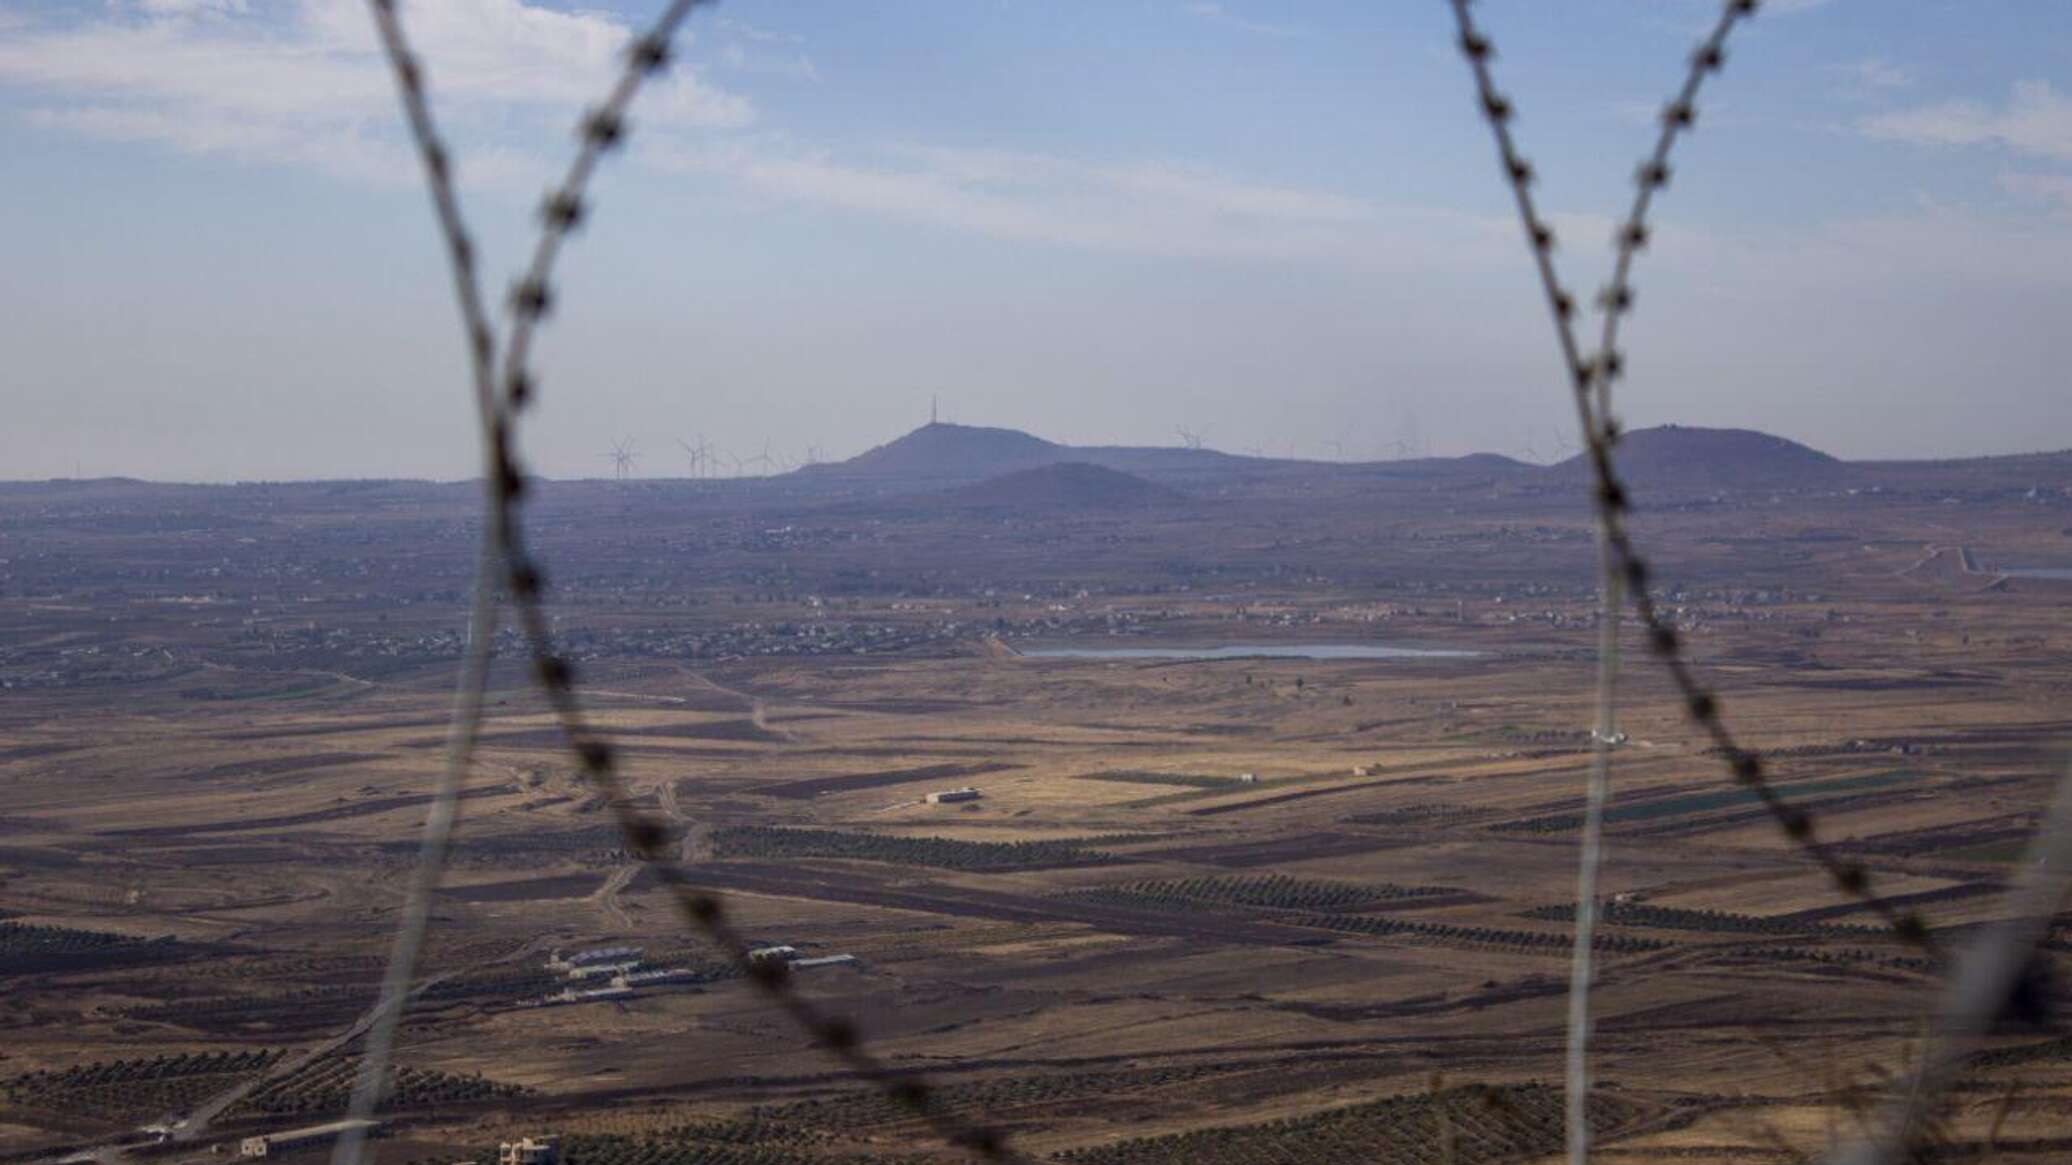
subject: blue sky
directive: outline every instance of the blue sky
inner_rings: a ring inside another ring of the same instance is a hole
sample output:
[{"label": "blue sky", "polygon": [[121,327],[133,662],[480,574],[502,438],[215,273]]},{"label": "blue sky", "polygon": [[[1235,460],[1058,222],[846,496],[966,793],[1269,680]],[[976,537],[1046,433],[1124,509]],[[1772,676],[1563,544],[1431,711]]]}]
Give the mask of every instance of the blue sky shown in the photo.
[{"label": "blue sky", "polygon": [[[593,222],[567,256],[559,310],[541,348],[546,401],[526,434],[541,469],[558,476],[601,474],[613,439],[633,436],[647,474],[682,472],[676,440],[700,434],[740,457],[846,456],[913,426],[939,395],[947,417],[1083,442],[1172,443],[1180,426],[1223,448],[1325,458],[1490,450],[1547,458],[1573,443],[1548,332],[1441,1],[735,1],[694,14],[680,67],[637,107],[632,148],[603,175]],[[6,361],[0,477],[122,473],[174,479],[465,475],[473,466],[464,370],[428,215],[360,0],[0,1],[1,339]],[[2072,136],[2072,8],[2047,0],[1773,0],[1743,33],[1705,101],[1640,271],[1621,412],[1628,422],[1760,426],[1848,456],[1919,456],[2072,447]],[[1572,286],[1594,289],[1651,120],[1715,7],[1707,0],[1483,0]],[[502,285],[527,245],[528,213],[629,29],[654,4],[411,0],[404,17],[423,49],[494,285]]]}]

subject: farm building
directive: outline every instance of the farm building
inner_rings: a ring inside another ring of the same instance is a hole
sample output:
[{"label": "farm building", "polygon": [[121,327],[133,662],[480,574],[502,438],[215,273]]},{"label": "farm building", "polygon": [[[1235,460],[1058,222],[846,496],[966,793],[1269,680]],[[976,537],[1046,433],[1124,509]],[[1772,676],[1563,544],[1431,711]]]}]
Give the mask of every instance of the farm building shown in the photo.
[{"label": "farm building", "polygon": [[571,968],[565,973],[570,982],[603,977],[608,978],[618,976],[638,969],[641,965],[638,960],[624,962],[588,964]]},{"label": "farm building", "polygon": [[931,804],[940,804],[973,801],[979,799],[982,794],[974,787],[964,787],[956,789],[932,792],[926,795],[926,801]]},{"label": "farm building", "polygon": [[856,964],[857,960],[855,955],[845,953],[818,957],[793,959],[791,965],[794,969],[801,970],[819,967]]},{"label": "farm building", "polygon": [[565,972],[573,968],[598,963],[621,963],[631,960],[637,962],[643,953],[643,949],[635,946],[615,946],[579,951],[564,955],[557,950],[550,955],[547,967],[552,970]]},{"label": "farm building", "polygon": [[556,1136],[546,1136],[535,1138],[528,1136],[518,1141],[499,1143],[498,1165],[558,1165],[560,1138]]},{"label": "farm building", "polygon": [[543,997],[537,1002],[537,1006],[546,1007],[601,1001],[626,999],[634,997],[637,993],[630,987],[615,985],[587,990],[565,989],[561,992]]},{"label": "farm building", "polygon": [[1257,783],[1259,779],[1256,773],[1252,772],[1244,772],[1237,775],[1235,779],[1237,783],[1246,784],[1253,784]]},{"label": "farm building", "polygon": [[780,945],[751,949],[747,956],[749,963],[754,964],[775,960],[788,963],[799,955],[797,948],[789,945]]},{"label": "farm building", "polygon": [[370,1132],[380,1126],[380,1121],[347,1119],[287,1131],[244,1138],[240,1143],[240,1155],[249,1158],[265,1157],[275,1153],[307,1147],[330,1141],[352,1130],[365,1130]]},{"label": "farm building", "polygon": [[612,982],[614,986],[635,987],[656,984],[697,981],[700,973],[692,968],[665,968],[643,971],[633,971],[616,976]]}]

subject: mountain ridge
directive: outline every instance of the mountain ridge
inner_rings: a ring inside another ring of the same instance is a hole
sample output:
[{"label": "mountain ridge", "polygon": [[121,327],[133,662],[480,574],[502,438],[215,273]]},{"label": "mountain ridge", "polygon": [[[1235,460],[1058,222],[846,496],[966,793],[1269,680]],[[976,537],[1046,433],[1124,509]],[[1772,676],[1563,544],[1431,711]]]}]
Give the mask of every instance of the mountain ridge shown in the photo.
[{"label": "mountain ridge", "polygon": [[1189,446],[1069,445],[1051,441],[1014,429],[931,422],[844,461],[818,463],[792,472],[812,477],[860,480],[898,480],[947,486],[1065,462],[1083,463],[1138,476],[1179,477],[1244,470],[1271,472],[1341,470],[1510,472],[1535,467],[1494,453],[1370,462],[1343,462],[1257,456]]},{"label": "mountain ridge", "polygon": [[[1330,461],[1245,455],[1198,447],[1103,445],[1077,446],[1050,441],[1016,429],[931,422],[847,460],[804,467],[794,473],[825,479],[875,480],[946,489],[1049,466],[1075,462],[1160,482],[1238,473],[1276,474],[1325,472],[1350,476],[1396,477],[1569,478],[1588,473],[1588,460],[1581,454],[1551,465],[1538,465],[1494,453],[1372,461]],[[1617,456],[1622,475],[1635,480],[1723,486],[1822,481],[1840,475],[1852,464],[1794,440],[1756,430],[1672,425],[1633,430],[1622,437]]]},{"label": "mountain ridge", "polygon": [[[1799,442],[1757,430],[1734,428],[1712,428],[1669,424],[1623,433],[1613,454],[1620,476],[1630,483],[1666,482],[1725,486],[1806,483],[1837,479],[1847,472],[1849,463]],[[1564,478],[1582,478],[1591,472],[1587,454],[1579,454],[1547,467],[1547,471]]]}]

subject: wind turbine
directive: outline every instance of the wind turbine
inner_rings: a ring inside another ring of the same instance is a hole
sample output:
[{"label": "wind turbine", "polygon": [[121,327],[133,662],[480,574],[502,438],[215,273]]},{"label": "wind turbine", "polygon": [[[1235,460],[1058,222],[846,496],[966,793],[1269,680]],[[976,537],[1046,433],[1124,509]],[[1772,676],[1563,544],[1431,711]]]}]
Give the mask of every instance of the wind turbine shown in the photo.
[{"label": "wind turbine", "polygon": [[770,441],[766,438],[765,444],[761,453],[748,459],[748,463],[760,466],[761,472],[759,476],[770,477],[770,469],[775,460],[771,454]]},{"label": "wind turbine", "polygon": [[1190,430],[1184,427],[1176,427],[1175,431],[1181,440],[1184,447],[1191,450],[1199,450],[1203,448],[1203,435],[1199,432]]},{"label": "wind turbine", "polygon": [[615,480],[622,482],[634,471],[637,461],[633,438],[628,437],[620,441],[614,441],[610,452],[602,455],[613,461]]},{"label": "wind turbine", "polygon": [[694,442],[679,438],[677,442],[687,457],[692,478],[702,479],[711,477],[716,464],[712,447],[701,433]]}]

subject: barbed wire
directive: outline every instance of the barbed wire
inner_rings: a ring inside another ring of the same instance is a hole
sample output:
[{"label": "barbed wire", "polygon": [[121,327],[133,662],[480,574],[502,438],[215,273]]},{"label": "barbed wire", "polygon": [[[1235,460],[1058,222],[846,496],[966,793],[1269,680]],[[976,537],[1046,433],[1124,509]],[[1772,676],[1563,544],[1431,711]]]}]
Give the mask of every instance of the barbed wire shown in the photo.
[{"label": "barbed wire", "polygon": [[[1493,43],[1473,24],[1469,0],[1451,0],[1461,32],[1460,48],[1472,65],[1484,118],[1491,125],[1537,267],[1579,412],[1593,484],[1593,506],[1644,629],[1646,644],[1667,669],[1688,717],[1706,733],[1734,780],[1755,794],[1786,835],[1828,875],[1838,889],[1878,915],[1902,941],[1935,954],[1937,949],[1918,913],[1900,911],[1874,891],[1863,863],[1837,856],[1815,836],[1811,815],[1790,803],[1768,780],[1760,753],[1742,744],[1723,716],[1719,697],[1702,683],[1684,654],[1681,636],[1667,620],[1649,590],[1649,569],[1625,524],[1631,509],[1630,493],[1613,465],[1612,452],[1621,434],[1614,419],[1597,416],[1592,400],[1600,365],[1618,372],[1623,364],[1615,349],[1584,358],[1573,330],[1574,299],[1562,285],[1552,263],[1553,231],[1536,212],[1530,192],[1532,169],[1516,150],[1508,127],[1513,107],[1496,89],[1488,67]],[[1666,163],[1651,160],[1636,174],[1636,182],[1658,189],[1669,181]],[[1727,0],[1721,21],[1724,28],[1755,13],[1758,0]],[[1691,110],[1673,105],[1663,116],[1676,119],[1678,133],[1690,127]],[[1715,44],[1698,65],[1709,72],[1720,67],[1725,57]],[[1644,221],[1635,247],[1645,240]]]},{"label": "barbed wire", "polygon": [[1896,1088],[1858,1143],[1837,1156],[1838,1165],[1897,1165],[1927,1138],[1935,1108],[1977,1044],[2004,1015],[2007,1000],[2036,969],[2033,959],[2072,889],[2072,761],[2068,761],[2057,783],[2047,813],[2027,845],[2006,894],[2010,916],[1985,928],[1967,950],[1945,993],[1935,1035],[1900,1088]]},{"label": "barbed wire", "polygon": [[549,279],[564,242],[586,216],[585,192],[603,155],[620,144],[627,130],[626,113],[645,81],[667,68],[676,31],[694,8],[717,0],[673,0],[644,35],[635,40],[626,53],[626,65],[601,105],[585,115],[578,129],[579,146],[560,184],[545,197],[540,208],[542,228],[526,272],[511,291],[510,308],[514,323],[500,364],[507,415],[522,411],[530,401],[533,387],[528,368],[532,339],[553,303]]},{"label": "barbed wire", "polygon": [[[1618,730],[1616,687],[1620,666],[1624,597],[1618,558],[1608,531],[1599,523],[1598,542],[1600,611],[1592,762],[1587,782],[1578,858],[1575,931],[1569,985],[1565,1066],[1565,1140],[1572,1165],[1581,1165],[1588,1157],[1591,1133],[1586,1104],[1590,1082],[1588,1052],[1592,1026],[1590,1005],[1594,986],[1601,871],[1604,858],[1604,819],[1610,795],[1612,761]],[[1596,300],[1602,319],[1600,340],[1593,361],[1594,413],[1598,427],[1612,415],[1611,389],[1620,367],[1616,346],[1621,323],[1631,311],[1631,268],[1647,237],[1646,218],[1658,184],[1639,180],[1629,212],[1614,236],[1615,258],[1611,279]],[[1697,96],[1706,78],[1723,64],[1725,43],[1739,19],[1753,11],[1726,4],[1711,30],[1691,55],[1684,80],[1662,115],[1654,147],[1641,172],[1664,175],[1679,132],[1694,123]],[[1468,46],[1470,29],[1462,29],[1462,46]],[[1586,427],[1593,423],[1587,411],[1579,418]],[[1506,158],[1520,159],[1513,147]]]},{"label": "barbed wire", "polygon": [[[485,521],[471,593],[467,643],[453,701],[442,769],[428,814],[348,1106],[349,1125],[332,1150],[333,1165],[358,1165],[365,1153],[365,1120],[380,1106],[389,1085],[388,1066],[429,919],[430,900],[444,872],[466,778],[481,723],[498,616],[495,590],[503,556],[499,526]],[[407,46],[393,0],[369,0],[377,35],[395,78],[412,142],[428,178],[427,187],[443,243],[465,338],[478,415],[488,415],[496,409],[493,332],[480,290],[475,253],[452,182],[452,158],[431,116],[421,64]],[[485,512],[496,500],[496,462],[485,444],[482,474]]]},{"label": "barbed wire", "polygon": [[[576,157],[540,207],[542,228],[528,266],[509,294],[512,328],[499,361],[475,273],[475,254],[454,193],[451,159],[431,117],[422,68],[404,38],[393,0],[369,0],[425,173],[448,256],[466,337],[482,433],[486,517],[470,630],[438,794],[428,824],[354,1095],[354,1115],[367,1115],[380,1100],[388,1051],[422,938],[429,896],[443,866],[458,799],[479,726],[500,583],[511,602],[545,699],[586,780],[600,791],[632,854],[655,874],[681,917],[727,953],[746,977],[817,1043],[948,1141],[990,1160],[1021,1161],[1000,1133],[941,1109],[924,1080],[870,1056],[855,1025],[823,1011],[798,991],[788,964],[756,959],[717,895],[699,887],[668,854],[669,826],[634,806],[619,772],[615,750],[584,713],[573,666],[556,651],[543,604],[546,578],[526,545],[520,513],[530,487],[517,453],[513,422],[538,396],[529,362],[536,333],[553,305],[552,272],[566,240],[587,216],[586,192],[603,158],[627,133],[626,114],[645,81],[667,68],[674,35],[693,10],[712,0],[674,0],[628,50],[625,65],[603,103],[582,118]],[[1672,147],[1692,127],[1703,79],[1721,69],[1728,34],[1759,7],[1756,0],[1729,0],[1694,54],[1684,83],[1664,111],[1655,147],[1636,175],[1635,199],[1615,234],[1614,272],[1596,300],[1604,316],[1598,347],[1586,355],[1574,329],[1575,299],[1559,280],[1552,253],[1556,239],[1531,198],[1532,168],[1517,149],[1509,126],[1515,109],[1497,89],[1489,68],[1494,46],[1473,22],[1469,0],[1449,0],[1534,260],[1576,401],[1599,529],[1601,617],[1595,752],[1578,887],[1578,950],[1572,978],[1571,1071],[1570,1153],[1576,1161],[1588,1150],[1588,1130],[1575,1111],[1586,1095],[1588,996],[1602,822],[1616,722],[1614,695],[1622,598],[1629,593],[1651,651],[1665,666],[1690,718],[1704,731],[1735,781],[1751,790],[1781,829],[1840,889],[1880,917],[1900,940],[1940,957],[1939,947],[1917,913],[1900,911],[1874,891],[1863,864],[1838,857],[1816,837],[1810,814],[1789,802],[1767,778],[1761,755],[1741,743],[1684,653],[1680,637],[1648,590],[1649,570],[1627,527],[1631,497],[1612,460],[1620,431],[1612,413],[1612,386],[1624,370],[1617,340],[1633,300],[1630,271],[1648,240],[1647,217],[1657,193],[1667,186]],[[356,1163],[364,1146],[349,1132],[334,1161]]]},{"label": "barbed wire", "polygon": [[[1002,1133],[935,1104],[931,1087],[915,1072],[894,1068],[867,1052],[857,1025],[825,1011],[798,991],[788,964],[778,959],[752,959],[748,939],[731,923],[720,896],[697,886],[667,854],[668,824],[643,814],[628,795],[618,772],[615,751],[582,711],[573,666],[555,650],[542,602],[546,584],[542,569],[526,548],[519,512],[529,488],[516,451],[513,420],[537,395],[528,362],[533,337],[552,304],[550,273],[564,241],[585,216],[584,194],[603,156],[625,139],[627,110],[644,82],[667,67],[674,35],[693,9],[712,0],[674,0],[628,48],[625,66],[602,105],[583,117],[578,151],[567,173],[541,206],[542,233],[527,271],[509,297],[513,326],[502,363],[493,365],[494,336],[475,290],[474,256],[452,187],[451,163],[429,111],[422,68],[408,47],[393,0],[369,0],[427,178],[455,280],[476,379],[478,417],[485,460],[485,554],[493,554],[529,651],[535,676],[584,778],[599,790],[631,852],[661,883],[681,918],[726,953],[743,975],[812,1039],[852,1072],[922,1120],[938,1137],[985,1160],[1025,1162]],[[340,1165],[358,1162],[361,1143],[355,1136],[350,1154],[340,1145]],[[478,611],[497,602],[485,586],[476,595]],[[371,1092],[378,1100],[382,1068],[373,1067]],[[473,678],[478,704],[487,668]],[[456,731],[453,738],[472,747],[472,735]]]},{"label": "barbed wire", "polygon": [[1601,615],[1597,691],[1597,730],[1579,861],[1576,944],[1570,985],[1567,1061],[1567,1144],[1572,1165],[1587,1158],[1590,1132],[1587,1122],[1589,1002],[1604,805],[1608,795],[1620,607],[1613,601],[1621,590],[1629,591],[1651,652],[1666,666],[1689,718],[1707,734],[1736,782],[1752,791],[1786,836],[1818,865],[1837,888],[1877,914],[1900,940],[1940,958],[1940,949],[1917,912],[1901,912],[1875,892],[1864,864],[1837,856],[1816,837],[1811,814],[1789,803],[1767,778],[1761,755],[1741,742],[1721,714],[1719,696],[1704,686],[1682,652],[1681,638],[1660,611],[1649,589],[1649,571],[1626,525],[1631,495],[1616,471],[1611,453],[1621,434],[1611,411],[1611,388],[1625,368],[1618,344],[1621,321],[1632,309],[1631,267],[1650,236],[1646,218],[1656,195],[1670,180],[1669,158],[1677,141],[1695,125],[1696,99],[1706,77],[1723,68],[1726,41],[1738,24],[1755,15],[1758,0],[1726,0],[1711,30],[1692,53],[1684,82],[1661,114],[1656,144],[1635,174],[1635,197],[1614,235],[1614,272],[1596,301],[1604,316],[1599,347],[1586,356],[1575,333],[1575,297],[1562,285],[1553,257],[1556,235],[1538,211],[1532,193],[1533,167],[1518,149],[1510,127],[1516,108],[1497,88],[1492,75],[1493,42],[1474,22],[1470,0],[1448,0],[1455,16],[1459,48],[1470,67],[1482,116],[1489,126],[1531,253],[1573,395],[1592,479],[1592,500],[1599,530]]},{"label": "barbed wire", "polygon": [[[428,923],[431,898],[443,876],[467,774],[483,717],[487,675],[499,608],[492,593],[498,574],[498,559],[485,534],[475,582],[468,632],[470,637],[453,701],[442,769],[422,832],[418,855],[406,893],[348,1107],[348,1120],[363,1121],[378,1108],[389,1086],[388,1065]],[[366,1126],[354,1122],[334,1145],[333,1165],[356,1165],[362,1153]]]},{"label": "barbed wire", "polygon": [[[1610,797],[1611,759],[1617,738],[1616,685],[1620,664],[1624,595],[1617,551],[1608,526],[1600,521],[1598,535],[1600,602],[1596,728],[1578,863],[1575,931],[1568,1002],[1565,1077],[1565,1139],[1571,1165],[1585,1165],[1592,1135],[1587,1106],[1590,1084],[1589,1044],[1592,1034],[1591,1002],[1594,985],[1605,813]],[[1596,398],[1593,404],[1596,426],[1601,432],[1612,415],[1612,386],[1622,366],[1617,347],[1620,325],[1632,308],[1631,268],[1647,237],[1647,213],[1660,184],[1650,179],[1635,182],[1634,200],[1614,237],[1615,259],[1611,278],[1596,300],[1602,319],[1599,345],[1591,364]],[[1681,132],[1694,124],[1696,99],[1706,77],[1724,65],[1724,44],[1739,20],[1753,14],[1753,7],[1725,4],[1715,24],[1690,57],[1683,83],[1663,112],[1654,148],[1639,174],[1667,176],[1669,157]],[[1593,423],[1587,407],[1579,417],[1585,429]],[[1469,45],[1468,30],[1462,30],[1462,46]]]}]

